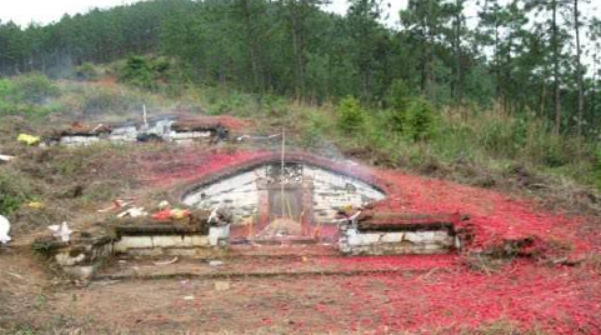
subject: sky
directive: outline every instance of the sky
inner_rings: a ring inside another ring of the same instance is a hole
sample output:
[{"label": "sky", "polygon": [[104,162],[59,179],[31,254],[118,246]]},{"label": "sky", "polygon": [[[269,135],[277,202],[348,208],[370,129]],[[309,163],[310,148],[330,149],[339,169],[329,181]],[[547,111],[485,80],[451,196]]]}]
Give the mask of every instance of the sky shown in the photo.
[{"label": "sky", "polygon": [[[83,13],[95,7],[102,8],[106,8],[140,1],[144,0],[0,0],[0,20],[5,22],[11,20],[20,25],[25,26],[32,22],[44,24],[59,20],[66,13],[70,14]],[[386,21],[387,24],[394,27],[398,25],[399,19],[398,11],[406,6],[408,0],[383,0],[386,3],[385,8],[389,15]],[[326,9],[337,13],[344,14],[347,8],[347,0],[330,0],[333,2]],[[592,0],[591,4],[582,9],[585,14],[594,15],[601,18],[601,10],[598,5],[593,5],[600,0]],[[467,17],[475,15],[475,6],[467,6]]]},{"label": "sky", "polygon": [[0,0],[0,19],[4,22],[11,20],[20,25],[25,26],[32,22],[44,24],[59,20],[66,13],[72,15],[78,13],[84,13],[93,8],[107,8],[137,2],[140,0]]},{"label": "sky", "polygon": [[[66,13],[72,15],[78,13],[84,13],[93,8],[106,8],[146,0],[0,0],[0,21],[5,22],[11,20],[20,25],[25,26],[32,22],[40,24],[45,24],[57,21]],[[384,0],[385,5],[384,7],[388,15],[385,23],[391,27],[399,28],[399,11],[406,6],[408,0]],[[592,0],[590,5],[583,5],[582,12],[588,16],[595,16],[601,19],[601,0]],[[331,0],[331,4],[324,9],[341,14],[345,13],[348,7],[347,0]],[[468,5],[466,11],[466,17],[475,17],[477,8],[473,5]],[[583,37],[585,46],[587,42],[586,35]],[[511,0],[501,0],[501,2],[507,2]],[[470,0],[473,4],[476,0]]]},{"label": "sky", "polygon": [[[96,7],[101,8],[106,8],[141,1],[139,0],[0,0],[0,20],[5,21],[13,20],[17,24],[24,26],[32,22],[44,24],[59,20],[66,13],[71,14],[82,13]],[[341,14],[345,13],[347,6],[347,0],[333,0],[328,9]],[[394,22],[398,21],[398,12],[401,7],[405,5],[407,0],[390,0],[392,12],[394,12],[396,19],[391,18],[390,22]]]}]

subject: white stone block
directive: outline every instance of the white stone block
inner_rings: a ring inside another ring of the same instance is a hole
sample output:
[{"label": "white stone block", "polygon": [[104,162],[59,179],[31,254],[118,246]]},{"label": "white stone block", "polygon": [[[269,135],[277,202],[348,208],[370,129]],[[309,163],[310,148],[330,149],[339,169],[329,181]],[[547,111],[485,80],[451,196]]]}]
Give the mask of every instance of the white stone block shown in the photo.
[{"label": "white stone block", "polygon": [[381,242],[386,243],[399,243],[405,239],[405,234],[407,233],[400,232],[396,232],[394,233],[387,233],[383,234],[381,241]]},{"label": "white stone block", "polygon": [[120,240],[115,243],[113,247],[115,252],[124,252],[130,249],[153,248],[153,242],[151,236],[122,236]]},{"label": "white stone block", "polygon": [[195,235],[190,237],[191,239],[191,244],[196,247],[207,246],[209,245],[209,240],[208,236],[205,236]]},{"label": "white stone block", "polygon": [[74,257],[70,256],[71,255],[67,252],[68,253],[60,253],[55,256],[55,258],[58,264],[62,266],[72,266],[77,264],[80,263],[85,260],[86,256],[82,253]]},{"label": "white stone block", "polygon": [[63,271],[69,275],[71,277],[79,279],[91,279],[93,276],[95,272],[95,267],[93,266],[65,266],[61,268],[63,269]]},{"label": "white stone block", "polygon": [[65,136],[60,139],[60,144],[68,146],[82,146],[89,145],[93,143],[99,142],[99,138],[95,136]]},{"label": "white stone block", "polygon": [[172,247],[188,247],[192,246],[192,239],[186,236],[174,235],[166,235],[164,236],[152,236],[152,241],[153,247],[167,248]]},{"label": "white stone block", "polygon": [[230,231],[230,225],[224,225],[226,226],[211,227],[210,226],[208,239],[211,246],[218,246],[220,240],[227,240],[229,239]]}]

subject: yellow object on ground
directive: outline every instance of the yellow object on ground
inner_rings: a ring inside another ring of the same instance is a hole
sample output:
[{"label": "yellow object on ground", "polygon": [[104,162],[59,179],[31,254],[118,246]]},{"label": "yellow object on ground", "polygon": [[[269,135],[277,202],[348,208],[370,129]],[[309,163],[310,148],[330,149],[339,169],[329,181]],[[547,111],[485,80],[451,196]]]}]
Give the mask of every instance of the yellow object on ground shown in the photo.
[{"label": "yellow object on ground", "polygon": [[189,215],[189,211],[180,209],[173,209],[170,214],[173,219],[180,220],[188,216]]},{"label": "yellow object on ground", "polygon": [[44,206],[44,204],[40,202],[34,201],[27,203],[27,206],[32,209],[42,209]]},{"label": "yellow object on ground", "polygon": [[30,145],[34,145],[39,143],[40,141],[40,137],[27,134],[20,134],[17,139],[17,141]]}]

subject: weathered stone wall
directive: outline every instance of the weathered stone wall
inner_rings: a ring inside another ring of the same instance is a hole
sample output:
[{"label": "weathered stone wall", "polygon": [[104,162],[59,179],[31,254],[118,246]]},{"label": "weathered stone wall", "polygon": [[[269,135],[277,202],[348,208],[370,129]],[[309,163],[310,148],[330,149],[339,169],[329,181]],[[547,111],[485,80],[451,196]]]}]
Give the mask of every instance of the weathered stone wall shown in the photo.
[{"label": "weathered stone wall", "polygon": [[168,142],[172,142],[180,144],[187,144],[199,141],[206,142],[212,141],[215,137],[220,135],[218,128],[213,129],[195,130],[177,130],[172,128],[174,121],[170,120],[162,120],[152,124],[147,128],[140,126],[130,125],[118,126],[109,131],[74,134],[64,134],[46,142],[49,144],[58,144],[66,146],[85,146],[100,142],[126,143],[146,140],[150,138],[157,139]]},{"label": "weathered stone wall", "polygon": [[363,232],[358,230],[354,225],[349,222],[343,222],[340,224],[339,245],[340,251],[345,254],[354,255],[372,255],[395,254],[435,254],[448,253],[454,248],[459,246],[455,236],[448,229],[434,230],[394,231],[395,232]]},{"label": "weathered stone wall", "polygon": [[66,273],[72,277],[78,279],[88,280],[92,278],[97,269],[109,258],[113,251],[112,239],[107,236],[98,236],[100,237],[82,239],[68,243],[58,241],[54,239],[36,241],[33,246],[45,251],[46,255],[51,257],[63,270]]},{"label": "weathered stone wall", "polygon": [[364,182],[351,177],[333,173],[329,171],[316,167],[310,166],[305,166],[303,170],[304,176],[312,179],[313,183],[313,212],[317,221],[327,222],[336,220],[336,216],[339,208],[347,206],[351,206],[357,208],[372,202],[381,200],[385,198],[385,194],[372,186]]},{"label": "weathered stone wall", "polygon": [[[202,187],[186,195],[183,200],[184,204],[201,209],[210,210],[218,206],[226,207],[234,214],[234,224],[242,224],[248,222],[258,213],[261,192],[271,180],[270,171],[275,170],[272,165],[264,165],[252,170],[228,177]],[[302,180],[297,180],[298,176],[294,174],[294,183],[303,182],[303,185],[312,185],[312,209],[316,220],[322,222],[330,222],[336,219],[336,214],[338,209],[345,206],[359,207],[368,203],[380,200],[385,197],[384,193],[364,182],[357,179],[332,172],[316,166],[302,165]]]},{"label": "weathered stone wall", "polygon": [[195,254],[196,248],[209,247],[209,240],[208,236],[196,235],[185,235],[181,236],[177,235],[149,235],[147,236],[122,236],[114,245],[114,252],[119,253],[125,253],[139,255],[151,255],[153,256],[163,254],[179,255],[188,254]]},{"label": "weathered stone wall", "polygon": [[122,235],[113,243],[113,252],[140,255],[160,255],[164,254],[169,255],[196,255],[200,253],[204,253],[207,249],[223,247],[227,246],[229,238],[230,228],[229,224],[221,226],[213,226],[209,228],[208,234],[204,235],[199,233],[177,234],[158,234],[150,231],[146,234],[135,233],[137,235]]},{"label": "weathered stone wall", "polygon": [[198,189],[185,197],[183,203],[191,207],[195,207],[199,209],[210,210],[218,206],[226,207],[230,210],[234,217],[234,224],[246,222],[252,219],[253,215],[257,214],[259,202],[259,188],[260,180],[265,179],[266,172],[264,168],[259,168],[254,170],[241,173],[235,176],[226,178]]}]

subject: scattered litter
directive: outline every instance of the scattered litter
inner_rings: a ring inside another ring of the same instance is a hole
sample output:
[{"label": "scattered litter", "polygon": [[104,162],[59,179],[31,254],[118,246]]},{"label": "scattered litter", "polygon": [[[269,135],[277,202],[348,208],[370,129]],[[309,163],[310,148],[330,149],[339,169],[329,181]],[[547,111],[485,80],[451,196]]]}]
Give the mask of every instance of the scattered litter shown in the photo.
[{"label": "scattered litter", "polygon": [[258,136],[244,135],[237,137],[237,141],[240,142],[248,139],[253,140],[270,140],[276,138],[278,138],[282,136],[281,134],[272,134],[274,135],[262,136]]},{"label": "scattered litter", "polygon": [[226,209],[225,209],[218,205],[212,209],[211,213],[207,221],[207,222],[213,226],[222,226],[227,225],[230,221],[231,223],[231,212],[230,212]]},{"label": "scattered litter", "polygon": [[93,133],[95,132],[104,126],[103,124],[99,124],[94,128],[93,128],[91,132]]},{"label": "scattered litter", "polygon": [[171,217],[177,220],[178,220],[182,219],[186,217],[190,214],[188,210],[182,209],[172,209],[171,212]]},{"label": "scattered litter", "polygon": [[214,287],[216,291],[225,291],[230,289],[230,282],[224,281],[217,281],[214,283]]},{"label": "scattered litter", "polygon": [[184,295],[183,300],[190,301],[195,299],[195,297],[190,295],[189,296],[185,296]]},{"label": "scattered litter", "polygon": [[127,261],[125,260],[120,260],[119,259],[118,264],[123,265],[127,264]]},{"label": "scattered litter", "polygon": [[224,263],[223,261],[215,260],[211,260],[210,262],[209,260],[209,265],[213,267],[215,267],[223,265]]},{"label": "scattered litter", "polygon": [[170,203],[168,201],[164,200],[160,202],[157,207],[160,210],[164,210],[169,208],[170,207]]},{"label": "scattered litter", "polygon": [[219,207],[214,207],[216,208],[213,208],[210,215],[208,219],[208,223],[210,224],[211,223],[215,220],[217,219],[217,212],[219,209]]},{"label": "scattered litter", "polygon": [[4,155],[0,155],[0,162],[9,162],[14,159],[14,156]]},{"label": "scattered litter", "polygon": [[26,281],[25,277],[22,276],[16,273],[11,272],[7,271],[2,271],[2,273],[7,274],[15,278],[17,278],[21,280]]},{"label": "scattered litter", "polygon": [[60,238],[62,242],[68,242],[70,241],[70,237],[73,231],[68,227],[67,222],[63,222],[60,226],[58,225],[53,225],[48,227],[51,231],[52,235],[56,238]]},{"label": "scattered litter", "polygon": [[148,216],[148,212],[145,211],[143,207],[134,207],[118,214],[117,217],[118,218],[129,217],[127,216],[134,218],[139,217],[143,217]]},{"label": "scattered litter", "polygon": [[92,282],[92,285],[97,286],[98,286],[102,287],[111,285],[116,284],[122,281],[120,280],[104,280],[100,281],[96,281]]},{"label": "scattered litter", "polygon": [[161,266],[169,265],[172,264],[176,263],[179,259],[178,257],[174,257],[173,259],[165,261],[158,261],[154,262],[154,265]]},{"label": "scattered litter", "polygon": [[178,220],[180,220],[189,216],[190,212],[188,210],[182,209],[167,209],[160,211],[152,215],[153,220],[163,221],[167,221],[171,219]]},{"label": "scattered litter", "polygon": [[107,212],[122,208],[130,205],[132,203],[119,199],[115,199],[117,200],[114,200],[112,205],[109,207],[102,209],[98,210],[99,213]]},{"label": "scattered litter", "polygon": [[28,145],[34,145],[39,143],[41,139],[40,137],[27,134],[21,134],[17,137],[17,141],[24,143]]},{"label": "scattered litter", "polygon": [[162,210],[152,215],[152,219],[160,221],[166,221],[170,219],[171,217],[171,210]]},{"label": "scattered litter", "polygon": [[44,204],[41,202],[36,201],[32,201],[27,204],[28,209],[29,208],[38,210],[44,208]]},{"label": "scattered litter", "polygon": [[8,234],[10,230],[10,223],[7,218],[1,215],[0,216],[0,244],[7,244],[10,240],[11,242],[11,238]]}]

